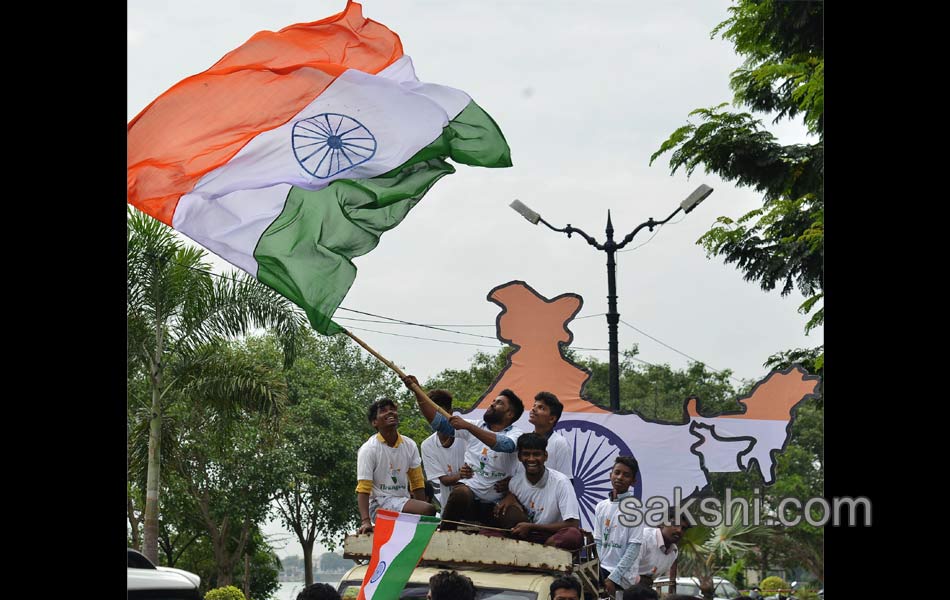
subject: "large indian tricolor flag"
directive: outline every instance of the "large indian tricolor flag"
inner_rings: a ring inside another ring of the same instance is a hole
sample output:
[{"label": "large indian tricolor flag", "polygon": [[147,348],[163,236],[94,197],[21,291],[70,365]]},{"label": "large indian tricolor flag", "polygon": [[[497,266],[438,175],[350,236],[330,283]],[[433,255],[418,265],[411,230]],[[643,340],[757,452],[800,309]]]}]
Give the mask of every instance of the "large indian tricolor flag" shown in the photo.
[{"label": "large indian tricolor flag", "polygon": [[305,310],[314,329],[326,334],[343,330],[330,319],[355,279],[356,269],[351,260],[375,248],[383,232],[397,225],[439,178],[455,171],[446,158],[471,166],[510,167],[510,148],[494,121],[464,91],[419,81],[396,33],[363,16],[360,4],[349,2],[343,12],[323,20],[258,33],[207,70],[177,83],[148,106],[128,124],[128,203],[176,229],[283,294]]},{"label": "large indian tricolor flag", "polygon": [[440,521],[438,518],[397,512],[386,510],[378,510],[375,523],[372,554],[357,600],[393,600],[398,599],[413,570],[417,565]]}]

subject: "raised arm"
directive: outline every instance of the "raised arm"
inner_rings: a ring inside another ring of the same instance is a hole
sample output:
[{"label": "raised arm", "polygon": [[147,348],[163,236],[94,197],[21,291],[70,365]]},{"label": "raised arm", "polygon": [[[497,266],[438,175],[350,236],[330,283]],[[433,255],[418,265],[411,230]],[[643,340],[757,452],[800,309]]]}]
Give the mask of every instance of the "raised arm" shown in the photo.
[{"label": "raised arm", "polygon": [[478,426],[467,420],[457,415],[453,415],[449,420],[449,425],[456,430],[467,431],[477,439],[496,452],[504,452],[508,453],[516,451],[516,445],[513,439],[503,434],[493,432],[487,429]]},{"label": "raised arm", "polygon": [[441,414],[447,418],[449,415],[429,398],[419,384],[417,378],[413,375],[407,375],[402,380],[406,387],[414,393],[420,410],[429,423],[432,424],[437,414]]}]

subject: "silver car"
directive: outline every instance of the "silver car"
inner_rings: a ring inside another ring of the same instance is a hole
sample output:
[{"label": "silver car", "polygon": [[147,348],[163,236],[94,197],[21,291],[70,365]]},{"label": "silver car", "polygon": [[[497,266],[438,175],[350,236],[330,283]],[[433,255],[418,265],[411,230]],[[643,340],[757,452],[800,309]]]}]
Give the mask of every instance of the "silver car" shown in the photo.
[{"label": "silver car", "polygon": [[[714,591],[714,596],[716,600],[730,600],[740,595],[736,587],[729,581],[725,579],[713,577]],[[693,577],[677,577],[675,581],[676,583],[676,593],[695,596],[702,597],[698,579]],[[667,577],[662,577],[654,580],[654,586],[661,595],[671,592],[671,580]]]}]

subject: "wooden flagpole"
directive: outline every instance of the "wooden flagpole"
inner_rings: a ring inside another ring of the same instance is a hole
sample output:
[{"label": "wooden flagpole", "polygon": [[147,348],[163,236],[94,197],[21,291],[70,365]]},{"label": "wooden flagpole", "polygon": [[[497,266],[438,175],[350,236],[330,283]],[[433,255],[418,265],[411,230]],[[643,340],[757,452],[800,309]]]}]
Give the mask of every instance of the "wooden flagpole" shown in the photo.
[{"label": "wooden flagpole", "polygon": [[[344,329],[343,332],[371,354],[396,373],[404,382],[407,376],[400,368],[377,352],[354,334],[348,330]],[[423,397],[427,402],[447,419],[451,418],[452,415],[436,404],[431,400],[423,389],[416,383],[412,383],[409,388],[418,396]]]}]

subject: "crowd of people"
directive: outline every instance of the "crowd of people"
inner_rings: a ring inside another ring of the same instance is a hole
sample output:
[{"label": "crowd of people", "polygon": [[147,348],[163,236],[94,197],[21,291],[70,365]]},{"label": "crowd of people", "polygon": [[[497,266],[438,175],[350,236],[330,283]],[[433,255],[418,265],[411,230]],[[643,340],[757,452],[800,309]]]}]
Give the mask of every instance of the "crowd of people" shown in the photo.
[{"label": "crowd of people", "polygon": [[[470,578],[455,571],[441,571],[429,579],[429,588],[426,600],[475,600],[476,594],[476,589]],[[341,596],[335,588],[325,583],[315,583],[305,587],[297,596],[295,600],[341,600]]]},{"label": "crowd of people", "polygon": [[[535,431],[525,432],[515,425],[524,412],[524,403],[514,391],[505,388],[493,400],[479,421],[452,414],[452,393],[439,389],[424,392],[411,374],[403,382],[415,394],[419,408],[434,432],[419,445],[399,433],[398,405],[387,397],[371,403],[367,416],[376,433],[363,444],[358,453],[356,491],[361,520],[359,533],[372,532],[378,509],[432,516],[440,512],[442,530],[454,530],[461,524],[477,524],[485,535],[502,535],[568,550],[580,549],[584,543],[584,533],[580,528],[580,511],[571,478],[572,451],[566,439],[554,429],[563,412],[563,405],[554,393],[538,391],[527,419]],[[611,493],[594,508],[593,537],[601,563],[601,583],[611,596],[628,600],[651,598],[653,578],[666,574],[678,555],[677,545],[689,523],[675,521],[672,515],[661,527],[628,526],[619,521],[621,500],[629,496],[640,466],[633,456],[617,456],[609,474]],[[562,600],[570,599],[570,586],[557,589],[567,594]],[[426,494],[427,482],[434,493]]]},{"label": "crowd of people", "polygon": [[[442,571],[430,577],[427,600],[476,600],[477,590],[470,578],[455,571]],[[579,580],[572,577],[559,577],[550,584],[550,600],[582,600],[583,594]],[[324,583],[315,583],[306,587],[297,595],[296,600],[342,600],[340,595],[331,585]],[[622,600],[660,600],[657,591],[647,585],[636,584],[623,591]],[[665,595],[663,600],[697,600],[695,596],[676,594]],[[741,596],[733,600],[754,600],[748,596]]]}]

